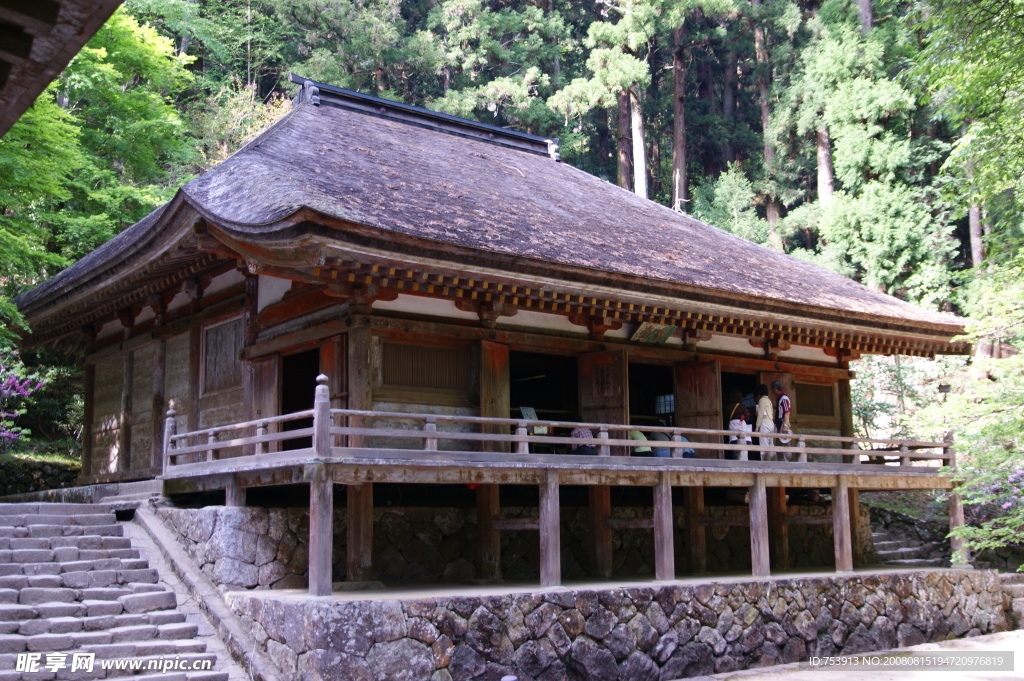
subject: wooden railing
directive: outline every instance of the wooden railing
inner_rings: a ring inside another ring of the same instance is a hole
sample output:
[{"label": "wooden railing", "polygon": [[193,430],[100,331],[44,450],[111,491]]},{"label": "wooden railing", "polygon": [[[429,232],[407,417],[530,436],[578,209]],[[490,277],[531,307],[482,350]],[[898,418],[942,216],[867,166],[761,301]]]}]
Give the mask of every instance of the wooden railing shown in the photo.
[{"label": "wooden railing", "polygon": [[[175,432],[175,412],[168,411],[164,439],[164,468],[201,461],[213,461],[227,450],[238,449],[250,454],[265,454],[286,442],[307,439],[315,457],[343,457],[360,449],[419,449],[426,453],[439,451],[440,440],[468,447],[457,451],[487,451],[500,461],[503,453],[533,454],[541,461],[545,455],[536,449],[592,445],[599,456],[609,456],[613,453],[635,455],[637,448],[668,449],[672,458],[685,458],[691,449],[699,459],[730,458],[726,453],[733,453],[737,462],[749,460],[749,452],[759,452],[762,459],[801,463],[840,455],[844,464],[886,464],[890,466],[955,465],[954,454],[948,443],[809,434],[747,433],[753,443],[726,443],[727,438],[738,435],[735,431],[671,427],[631,426],[616,424],[330,409],[326,377],[319,377],[313,409],[284,415],[213,427],[179,434]],[[595,436],[588,438],[571,438],[551,434],[556,429],[568,430],[587,427]],[[632,440],[628,434],[630,430],[665,433],[669,440]],[[411,424],[409,428],[377,427],[372,423],[383,419]],[[285,431],[285,424],[313,417],[313,425]],[[396,440],[404,440],[401,447],[387,446]],[[448,424],[452,430],[438,429]],[[411,439],[417,446],[406,446]]]}]

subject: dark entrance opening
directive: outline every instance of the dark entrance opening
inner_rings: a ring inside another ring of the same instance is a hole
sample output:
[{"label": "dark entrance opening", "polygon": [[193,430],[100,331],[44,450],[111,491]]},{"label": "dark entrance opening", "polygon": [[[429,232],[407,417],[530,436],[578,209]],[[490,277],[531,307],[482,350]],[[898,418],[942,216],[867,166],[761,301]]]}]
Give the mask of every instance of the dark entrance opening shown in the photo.
[{"label": "dark entrance opening", "polygon": [[634,425],[672,426],[674,418],[674,387],[673,368],[669,366],[630,363],[628,368],[629,382],[629,413],[630,423]]},{"label": "dark entrance opening", "polygon": [[533,408],[540,419],[548,420],[571,421],[579,420],[578,379],[577,359],[573,357],[524,352],[510,352],[510,401],[513,418],[522,417],[522,407]]},{"label": "dark entrance opening", "polygon": [[[283,357],[281,377],[281,413],[286,414],[313,409],[316,378],[320,371],[320,349],[312,349]],[[312,447],[312,438],[308,437],[283,442],[282,449],[289,450]],[[311,417],[283,423],[283,430],[295,430],[312,427],[313,421]]]}]

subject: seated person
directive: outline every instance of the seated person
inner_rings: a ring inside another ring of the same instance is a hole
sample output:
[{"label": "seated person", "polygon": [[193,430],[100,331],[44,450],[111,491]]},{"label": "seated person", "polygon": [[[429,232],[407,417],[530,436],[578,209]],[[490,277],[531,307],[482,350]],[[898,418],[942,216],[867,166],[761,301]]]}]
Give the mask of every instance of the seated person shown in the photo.
[{"label": "seated person", "polygon": [[[571,444],[571,453],[578,455],[596,455],[597,451],[595,446],[591,444]],[[571,431],[570,440],[591,439],[594,437],[592,431],[586,428],[579,427]]]},{"label": "seated person", "polygon": [[[656,445],[654,445],[652,449],[652,454],[654,457],[665,458],[670,458],[672,455],[672,450],[667,447]],[[659,431],[655,431],[647,434],[647,439],[653,443],[656,442],[667,442],[671,440],[667,433]]]},{"label": "seated person", "polygon": [[[643,444],[631,448],[630,456],[642,456],[647,457],[652,456],[652,451],[650,446]],[[644,433],[638,430],[629,430],[629,440],[647,442],[648,438]]]}]

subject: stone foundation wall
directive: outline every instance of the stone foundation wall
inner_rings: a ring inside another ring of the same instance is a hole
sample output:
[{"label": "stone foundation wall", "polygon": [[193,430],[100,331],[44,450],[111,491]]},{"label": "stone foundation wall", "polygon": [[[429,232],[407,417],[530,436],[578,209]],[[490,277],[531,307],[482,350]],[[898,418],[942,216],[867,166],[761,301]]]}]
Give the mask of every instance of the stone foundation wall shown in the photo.
[{"label": "stone foundation wall", "polygon": [[944,571],[795,579],[723,581],[698,585],[656,585],[600,590],[560,589],[486,596],[442,596],[410,600],[382,597],[375,600],[315,599],[299,594],[234,591],[227,601],[288,678],[327,681],[465,681],[515,674],[522,681],[658,681],[803,660],[812,655],[850,654],[1005,630],[1003,598],[995,571]]},{"label": "stone foundation wall", "polygon": [[0,458],[0,496],[11,496],[47,490],[74,486],[81,471],[80,465],[72,465],[61,463],[45,463],[29,459],[23,459],[12,456]]},{"label": "stone foundation wall", "polygon": [[[227,588],[287,588],[305,586],[308,569],[308,509],[301,508],[284,509],[209,507],[198,509],[159,508],[158,513],[202,570],[216,583]],[[465,583],[478,577],[476,568],[477,530],[475,509],[414,507],[408,508],[376,508],[374,516],[374,579],[390,585],[408,584]],[[647,530],[616,530],[612,532],[614,576],[627,579],[654,575],[653,531]],[[748,527],[708,527],[706,533],[709,572],[750,570],[751,565]],[[562,573],[567,580],[587,578],[589,527],[586,508],[566,507],[562,509]],[[501,569],[504,580],[538,582],[539,543],[536,531],[501,532]],[[829,567],[834,562],[831,524],[789,526],[791,567]],[[340,582],[346,579],[346,512],[340,507],[334,511],[333,579]],[[676,563],[679,574],[686,573],[686,518],[682,508],[676,508]],[[705,509],[708,516],[746,519],[747,506],[710,506]],[[613,507],[616,518],[651,517],[652,509],[639,507]],[[793,506],[789,512],[822,517],[832,512],[829,506]],[[504,518],[536,516],[536,508],[503,507]],[[866,508],[862,507],[862,546],[870,550],[870,530]]]}]

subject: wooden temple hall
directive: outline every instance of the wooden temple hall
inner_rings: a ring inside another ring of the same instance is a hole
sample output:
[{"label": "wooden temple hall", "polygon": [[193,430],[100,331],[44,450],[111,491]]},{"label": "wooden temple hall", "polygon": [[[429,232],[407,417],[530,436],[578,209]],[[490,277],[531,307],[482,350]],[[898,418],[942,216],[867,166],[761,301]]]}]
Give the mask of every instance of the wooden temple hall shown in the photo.
[{"label": "wooden temple hall", "polygon": [[[756,576],[791,565],[790,530],[802,524],[826,524],[834,541],[835,569],[848,572],[859,562],[859,490],[951,488],[942,468],[955,465],[950,444],[853,438],[849,362],[867,354],[925,356],[965,352],[959,319],[915,307],[808,263],[776,253],[644,199],[559,161],[557,142],[292,77],[301,86],[290,113],[223,163],[185,185],[170,202],[17,301],[33,329],[23,344],[83,352],[85,371],[85,444],[82,483],[161,478],[168,497],[223,490],[228,506],[271,497],[265,489],[309,490],[309,587],[313,594],[330,593],[332,580],[374,580],[374,500],[384,494],[441,507],[462,499],[476,517],[472,555],[478,578],[499,578],[503,533],[531,533],[540,585],[560,584],[565,544],[572,538],[587,544],[585,570],[594,578],[612,575],[614,533],[650,533],[654,579],[704,571],[720,525],[749,528],[749,567]],[[747,400],[778,379],[793,403],[789,442],[727,444],[725,400],[738,392]],[[793,512],[798,490],[830,491],[831,512],[814,517]],[[344,516],[345,559],[333,565],[335,504]],[[563,517],[574,508],[586,522],[580,537],[567,537]],[[646,513],[617,518],[614,506],[626,498]],[[710,512],[720,498],[747,509],[725,516]],[[950,522],[963,522],[955,494]],[[510,503],[529,511],[509,518]],[[653,443],[672,456],[650,456]],[[582,426],[591,437],[569,437]]]}]

